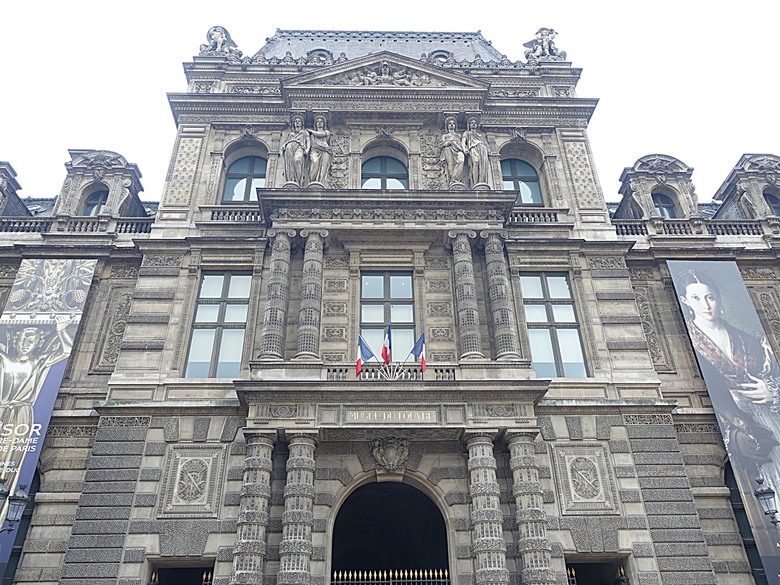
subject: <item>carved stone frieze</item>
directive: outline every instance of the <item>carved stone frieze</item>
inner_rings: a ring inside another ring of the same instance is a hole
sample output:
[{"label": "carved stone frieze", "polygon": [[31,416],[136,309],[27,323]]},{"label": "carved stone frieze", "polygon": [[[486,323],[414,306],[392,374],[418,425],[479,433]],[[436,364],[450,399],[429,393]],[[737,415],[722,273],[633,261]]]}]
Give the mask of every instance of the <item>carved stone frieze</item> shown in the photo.
[{"label": "carved stone frieze", "polygon": [[91,364],[91,370],[95,372],[111,372],[116,364],[126,328],[129,313],[133,297],[133,287],[111,287],[108,296],[108,301],[98,336]]},{"label": "carved stone frieze", "polygon": [[619,513],[616,481],[608,460],[605,444],[584,444],[570,445],[558,444],[552,446],[552,456],[557,484],[559,488],[561,511],[562,515],[613,514]]},{"label": "carved stone frieze", "polygon": [[640,320],[653,364],[657,371],[668,371],[674,369],[673,356],[655,300],[652,289],[648,287],[634,287],[634,291]]},{"label": "carved stone frieze", "polygon": [[165,475],[159,512],[160,516],[204,516],[217,517],[224,469],[225,446],[221,444],[179,444],[170,447],[167,462],[167,471]]}]

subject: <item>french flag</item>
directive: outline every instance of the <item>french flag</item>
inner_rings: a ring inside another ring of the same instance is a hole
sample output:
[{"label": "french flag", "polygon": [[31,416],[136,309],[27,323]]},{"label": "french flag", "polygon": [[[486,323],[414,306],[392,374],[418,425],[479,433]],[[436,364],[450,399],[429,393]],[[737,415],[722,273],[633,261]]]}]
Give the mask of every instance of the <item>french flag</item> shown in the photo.
[{"label": "french flag", "polygon": [[385,364],[390,364],[391,360],[392,344],[391,329],[391,325],[388,325],[381,352],[381,356]]},{"label": "french flag", "polygon": [[361,336],[359,336],[358,341],[357,350],[356,373],[356,377],[358,377],[362,371],[363,364],[375,356],[371,349]]},{"label": "french flag", "polygon": [[426,368],[425,341],[425,337],[423,332],[416,342],[410,353],[420,360],[420,363],[422,372],[425,372]]}]

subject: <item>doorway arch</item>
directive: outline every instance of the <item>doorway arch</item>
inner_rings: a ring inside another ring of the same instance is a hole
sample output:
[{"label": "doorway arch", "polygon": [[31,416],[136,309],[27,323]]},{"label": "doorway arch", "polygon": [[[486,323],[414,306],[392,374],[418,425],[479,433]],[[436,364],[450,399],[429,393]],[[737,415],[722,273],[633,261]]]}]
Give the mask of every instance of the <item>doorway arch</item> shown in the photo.
[{"label": "doorway arch", "polygon": [[332,572],[349,571],[385,571],[403,569],[435,570],[448,568],[448,553],[446,528],[443,516],[433,501],[422,492],[408,484],[396,482],[376,482],[363,485],[350,494],[340,508],[334,524],[332,548]]}]

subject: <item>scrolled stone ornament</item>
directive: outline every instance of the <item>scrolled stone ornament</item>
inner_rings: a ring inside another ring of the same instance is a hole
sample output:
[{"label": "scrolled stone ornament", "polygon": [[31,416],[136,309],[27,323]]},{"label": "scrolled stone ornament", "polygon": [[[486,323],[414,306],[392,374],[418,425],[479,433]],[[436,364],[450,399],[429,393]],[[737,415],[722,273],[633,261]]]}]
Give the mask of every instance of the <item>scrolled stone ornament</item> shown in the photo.
[{"label": "scrolled stone ornament", "polygon": [[372,454],[377,467],[386,471],[396,472],[401,471],[405,468],[409,453],[409,441],[406,439],[392,437],[377,439],[372,442]]}]

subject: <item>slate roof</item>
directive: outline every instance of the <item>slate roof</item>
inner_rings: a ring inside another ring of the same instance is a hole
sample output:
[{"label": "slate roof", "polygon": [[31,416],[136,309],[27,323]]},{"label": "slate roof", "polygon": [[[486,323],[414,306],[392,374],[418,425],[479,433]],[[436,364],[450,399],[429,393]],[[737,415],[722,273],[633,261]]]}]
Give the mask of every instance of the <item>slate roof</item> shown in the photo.
[{"label": "slate roof", "polygon": [[288,51],[296,58],[304,55],[313,50],[322,49],[330,51],[335,59],[343,52],[349,60],[382,51],[389,51],[418,60],[424,52],[428,56],[437,51],[451,52],[457,61],[465,60],[473,61],[478,54],[485,61],[502,59],[502,55],[478,32],[405,32],[383,31],[331,31],[281,30],[277,29],[276,33],[266,40],[266,44],[258,51],[268,58],[276,57],[282,59]]}]

